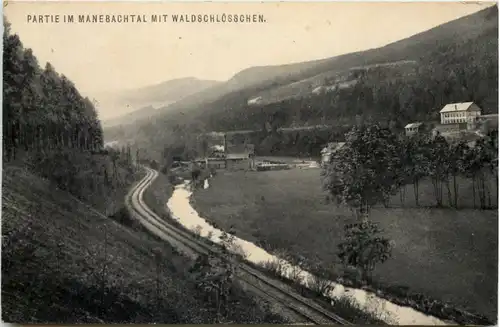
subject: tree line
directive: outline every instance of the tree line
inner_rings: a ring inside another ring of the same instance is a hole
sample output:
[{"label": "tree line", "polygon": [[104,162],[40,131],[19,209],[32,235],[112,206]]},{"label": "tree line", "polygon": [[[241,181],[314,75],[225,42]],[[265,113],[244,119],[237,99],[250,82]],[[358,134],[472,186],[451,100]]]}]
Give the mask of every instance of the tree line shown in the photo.
[{"label": "tree line", "polygon": [[103,132],[94,103],[87,97],[82,96],[72,81],[57,72],[51,64],[47,63],[44,68],[40,66],[32,50],[24,47],[18,35],[12,33],[9,22],[4,18],[3,95],[3,157],[4,163],[22,164],[30,171],[49,180],[80,199],[87,201],[100,208],[107,210],[113,206],[112,194],[133,182],[137,171],[133,165],[131,147],[125,147],[121,149],[103,149]]},{"label": "tree line", "polygon": [[10,24],[4,18],[3,93],[3,157],[6,162],[15,159],[19,150],[28,151],[47,151],[59,149],[97,150],[102,148],[103,140],[101,125],[93,102],[80,94],[73,83],[66,76],[58,74],[50,63],[46,64],[44,68],[40,66],[31,49],[24,47],[18,35],[11,32]]},{"label": "tree line", "polygon": [[476,141],[472,146],[462,140],[448,141],[441,135],[418,134],[408,137],[393,133],[390,129],[375,124],[354,126],[346,136],[346,144],[334,153],[329,164],[324,171],[324,187],[338,203],[344,204],[352,209],[357,219],[352,223],[345,225],[345,232],[338,246],[338,257],[344,264],[358,268],[363,281],[369,281],[376,264],[384,262],[390,258],[394,244],[382,235],[382,231],[375,222],[369,220],[370,209],[376,206],[389,207],[391,199],[399,193],[401,204],[405,203],[405,194],[407,186],[413,187],[415,205],[420,206],[419,190],[425,181],[431,183],[436,207],[444,207],[444,198],[448,198],[448,206],[455,208],[461,207],[459,201],[460,183],[472,181],[473,204],[474,208],[493,209],[492,196],[498,197],[498,192],[494,195],[486,183],[494,177],[498,188],[498,132],[491,132],[485,137]]},{"label": "tree line", "polygon": [[325,187],[337,201],[344,203],[355,209],[358,214],[367,214],[374,205],[389,206],[391,198],[399,193],[401,204],[405,199],[407,185],[413,187],[415,205],[420,206],[420,188],[424,180],[430,180],[436,207],[443,207],[445,196],[448,200],[448,205],[455,208],[460,208],[459,197],[460,183],[466,180],[472,181],[474,206],[483,209],[492,208],[492,197],[496,196],[486,182],[494,177],[498,185],[497,142],[498,132],[490,132],[487,137],[479,139],[471,146],[463,140],[449,141],[440,135],[417,134],[411,137],[400,136],[376,124],[372,125],[355,126],[347,135],[345,146],[333,154],[330,164],[325,171]]}]

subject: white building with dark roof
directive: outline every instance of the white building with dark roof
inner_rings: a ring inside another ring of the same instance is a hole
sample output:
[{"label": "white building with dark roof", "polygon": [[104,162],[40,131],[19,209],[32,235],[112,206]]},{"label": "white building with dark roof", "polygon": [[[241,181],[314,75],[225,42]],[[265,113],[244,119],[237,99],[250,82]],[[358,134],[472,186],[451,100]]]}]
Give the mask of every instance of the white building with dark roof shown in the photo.
[{"label": "white building with dark roof", "polygon": [[414,134],[420,131],[420,130],[423,125],[424,124],[420,122],[416,122],[414,123],[410,123],[405,126],[405,132],[407,136],[413,135]]},{"label": "white building with dark roof", "polygon": [[477,105],[472,102],[465,102],[463,103],[454,103],[448,104],[442,108],[440,112],[441,120],[441,124],[451,124],[470,123],[475,121],[477,117],[481,115],[481,109]]},{"label": "white building with dark roof", "polygon": [[329,142],[321,151],[321,166],[325,166],[329,164],[334,153],[342,148],[345,144],[345,142]]}]

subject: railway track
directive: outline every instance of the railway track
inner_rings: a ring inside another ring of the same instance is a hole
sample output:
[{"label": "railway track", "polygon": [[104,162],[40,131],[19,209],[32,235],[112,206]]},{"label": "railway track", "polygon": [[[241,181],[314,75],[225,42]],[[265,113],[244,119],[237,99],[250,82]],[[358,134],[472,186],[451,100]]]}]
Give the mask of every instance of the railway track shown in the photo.
[{"label": "railway track", "polygon": [[[240,281],[244,283],[245,287],[250,288],[254,293],[291,311],[304,320],[311,324],[330,324],[353,325],[350,322],[327,310],[315,302],[300,295],[289,289],[280,281],[272,279],[244,262],[240,262],[237,275]],[[143,195],[148,186],[153,182],[159,173],[146,167],[147,173],[143,180],[136,185],[129,193],[126,198],[126,204],[127,208],[134,218],[140,222],[148,231],[160,238],[170,243],[177,248],[188,255],[195,256],[202,254],[218,253],[217,247],[208,244],[198,239],[191,233],[169,223],[161,218],[150,209],[143,201]]]}]

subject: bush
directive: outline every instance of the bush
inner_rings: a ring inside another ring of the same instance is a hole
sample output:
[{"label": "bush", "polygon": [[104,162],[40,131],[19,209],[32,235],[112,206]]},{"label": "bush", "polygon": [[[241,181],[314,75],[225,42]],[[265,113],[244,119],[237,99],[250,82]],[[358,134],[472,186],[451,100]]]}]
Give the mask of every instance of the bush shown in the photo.
[{"label": "bush", "polygon": [[331,282],[327,279],[322,278],[321,276],[311,275],[307,278],[307,283],[310,289],[314,292],[318,294],[318,296],[328,295],[333,289],[333,286]]},{"label": "bush", "polygon": [[283,267],[282,266],[278,260],[270,260],[262,262],[259,264],[265,269],[279,276],[282,276],[281,273],[283,271]]},{"label": "bush", "polygon": [[29,170],[56,183],[58,187],[72,193],[71,190],[75,188],[77,182],[77,178],[80,171],[79,163],[90,161],[91,158],[75,151],[75,152],[68,150],[57,150],[44,152],[39,151],[28,154],[30,155],[25,159]]},{"label": "bush", "polygon": [[181,180],[178,176],[171,174],[168,175],[168,180],[170,184],[175,185],[179,184],[180,180]]},{"label": "bush", "polygon": [[193,226],[191,230],[196,237],[199,238],[201,237],[202,227],[199,225]]},{"label": "bush", "polygon": [[370,281],[371,273],[374,269],[376,264],[385,262],[391,256],[393,244],[387,239],[379,236],[382,231],[378,227],[376,223],[365,221],[366,222],[345,225],[345,235],[343,240],[338,246],[339,250],[338,257],[344,264],[356,267],[360,270],[364,281]]},{"label": "bush", "polygon": [[[359,304],[352,299],[346,296],[342,296],[342,297],[332,300],[332,305],[335,309],[335,312],[339,315],[343,317],[355,317],[355,321],[352,322],[356,324],[356,321],[360,321],[363,325],[368,320],[370,324],[381,325],[392,324],[392,319],[386,316],[382,317],[384,313],[372,307],[372,312],[368,312],[362,309]],[[396,323],[394,320],[394,326]]]},{"label": "bush", "polygon": [[288,276],[290,280],[298,284],[301,284],[304,280],[304,275],[303,273],[305,269],[306,271],[306,263],[305,258],[301,257],[300,256],[297,260],[294,256],[289,256],[289,261],[291,265],[288,270]]}]

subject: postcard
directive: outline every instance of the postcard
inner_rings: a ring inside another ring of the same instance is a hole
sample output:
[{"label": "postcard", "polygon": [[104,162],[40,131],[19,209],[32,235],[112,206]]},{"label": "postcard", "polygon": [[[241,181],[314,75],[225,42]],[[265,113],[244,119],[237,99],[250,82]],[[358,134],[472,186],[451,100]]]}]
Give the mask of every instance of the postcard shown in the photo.
[{"label": "postcard", "polygon": [[498,5],[493,2],[118,2],[44,2],[4,1],[3,63],[2,218],[2,321],[19,324],[197,324],[492,325],[497,324],[498,244]]}]

